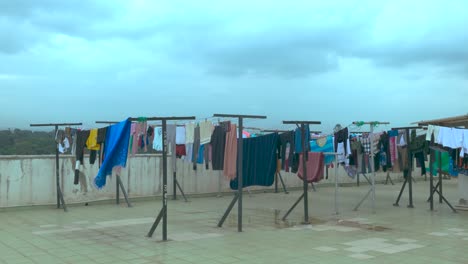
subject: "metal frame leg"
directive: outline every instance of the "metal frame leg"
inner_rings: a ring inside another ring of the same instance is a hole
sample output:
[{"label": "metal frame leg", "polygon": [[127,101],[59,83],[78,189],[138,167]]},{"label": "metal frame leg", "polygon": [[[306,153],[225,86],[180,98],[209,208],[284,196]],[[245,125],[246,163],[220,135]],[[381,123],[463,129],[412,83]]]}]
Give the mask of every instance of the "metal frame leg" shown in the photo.
[{"label": "metal frame leg", "polygon": [[304,197],[304,193],[303,193],[292,206],[283,217],[282,219],[284,222],[289,215],[295,208]]},{"label": "metal frame leg", "polygon": [[441,195],[437,189],[435,189],[435,193],[436,191],[440,196],[443,201],[451,208],[454,213],[457,213],[457,211],[446,199],[443,195]]},{"label": "metal frame leg", "polygon": [[275,193],[278,193],[278,172],[275,172],[275,183],[274,187],[275,189]]},{"label": "metal frame leg", "polygon": [[288,194],[289,193],[286,188],[286,186],[283,179],[281,174],[278,172],[278,175],[280,180],[285,194]]},{"label": "metal frame leg", "polygon": [[311,186],[313,191],[316,192],[317,191],[313,183],[311,181]]},{"label": "metal frame leg", "polygon": [[175,183],[182,195],[186,203],[187,201],[188,203],[188,200],[185,195],[177,179],[175,179]]},{"label": "metal frame leg", "polygon": [[399,202],[403,192],[405,188],[408,181],[406,178],[399,193],[398,197],[396,201],[393,205],[394,206],[399,206]]},{"label": "metal frame leg", "polygon": [[388,183],[389,180],[392,185],[394,185],[394,184],[390,176],[390,172],[388,170],[387,173],[385,185],[389,184]]},{"label": "metal frame leg", "polygon": [[160,211],[158,215],[149,232],[147,235],[147,237],[152,237],[154,232],[159,224],[162,218],[165,214],[165,208],[163,207]]},{"label": "metal frame leg", "polygon": [[353,211],[357,211],[358,209],[361,205],[368,197],[372,192],[374,190],[371,188],[363,198],[357,205],[353,210]]},{"label": "metal frame leg", "polygon": [[128,207],[132,207],[132,206],[129,200],[128,195],[125,189],[121,180],[121,179],[120,175],[117,175],[117,204],[121,203],[120,202],[119,195],[119,186],[124,196],[125,200],[128,206]]},{"label": "metal frame leg", "polygon": [[430,189],[430,195],[428,199],[427,198],[427,202],[429,202],[433,196],[435,192],[435,191],[438,187],[440,183],[439,181],[434,187],[433,182],[431,188],[430,187],[431,191]]},{"label": "metal frame leg", "polygon": [[68,212],[68,210],[65,203],[64,199],[63,194],[60,187],[58,185],[57,187],[57,195],[65,212]]},{"label": "metal frame leg", "polygon": [[218,227],[222,227],[227,217],[230,213],[232,209],[236,203],[239,198],[239,194],[236,192],[234,197],[224,214],[220,220],[218,224]]}]

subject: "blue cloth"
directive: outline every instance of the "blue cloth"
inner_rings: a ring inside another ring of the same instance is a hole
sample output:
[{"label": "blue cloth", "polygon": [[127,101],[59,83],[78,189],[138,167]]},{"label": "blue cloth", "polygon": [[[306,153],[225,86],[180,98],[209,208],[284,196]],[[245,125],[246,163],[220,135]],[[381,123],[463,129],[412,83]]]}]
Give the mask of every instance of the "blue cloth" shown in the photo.
[{"label": "blue cloth", "polygon": [[110,126],[107,128],[105,144],[104,145],[104,159],[96,177],[94,178],[94,182],[97,188],[100,189],[105,186],[106,182],[106,178],[108,175],[112,175],[112,171],[115,166],[120,166],[124,167],[126,166],[128,151],[130,136],[131,125],[131,121],[128,119],[121,122]]},{"label": "blue cloth", "polygon": [[[295,131],[295,153],[298,153],[303,152],[302,147],[302,132],[301,128],[297,128]],[[310,132],[309,125],[306,125],[305,128],[306,128],[305,135],[305,142],[311,142],[310,141]],[[306,143],[305,146],[308,147],[308,144]]]},{"label": "blue cloth", "polygon": [[198,151],[198,155],[197,162],[199,164],[203,164],[204,162],[204,151],[205,145],[200,145],[200,147]]},{"label": "blue cloth", "polygon": [[[248,138],[243,140],[242,163],[243,161],[242,175],[243,187],[254,186],[254,185],[261,186],[271,186],[274,182],[274,177],[276,170],[277,162],[277,158],[276,154],[278,138],[279,138],[278,133],[273,133],[268,135],[255,137],[256,138]],[[238,176],[230,182],[230,188],[234,190],[238,190]]]},{"label": "blue cloth", "polygon": [[388,136],[390,137],[394,137],[398,136],[398,130],[390,130],[388,131],[387,132]]},{"label": "blue cloth", "polygon": [[[323,141],[322,143],[323,138],[319,139],[311,139],[310,144],[310,151],[313,152],[334,152],[333,139],[331,135],[326,137],[326,143],[322,145]],[[325,164],[327,165],[331,164],[334,160],[335,159],[335,155],[325,155]],[[320,145],[318,145],[317,141],[319,141]]]}]

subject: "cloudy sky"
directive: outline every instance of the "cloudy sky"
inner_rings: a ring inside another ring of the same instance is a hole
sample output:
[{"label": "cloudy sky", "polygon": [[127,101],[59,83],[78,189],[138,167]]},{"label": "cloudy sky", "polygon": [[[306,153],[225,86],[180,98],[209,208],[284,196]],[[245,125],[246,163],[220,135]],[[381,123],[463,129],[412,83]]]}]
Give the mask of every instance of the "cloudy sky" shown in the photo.
[{"label": "cloudy sky", "polygon": [[468,0],[411,0],[275,1],[265,0],[207,1],[83,0],[6,0],[0,3],[0,128],[28,127],[29,123],[56,122],[82,122],[91,127],[95,120],[120,120],[130,116],[194,115],[200,118],[210,117],[214,113],[262,114],[269,116],[265,122],[248,121],[247,125],[282,128],[281,120],[302,119],[323,121],[322,129],[328,131],[337,123],[347,125],[355,120],[390,121],[392,126],[407,125],[413,121],[468,114]]}]

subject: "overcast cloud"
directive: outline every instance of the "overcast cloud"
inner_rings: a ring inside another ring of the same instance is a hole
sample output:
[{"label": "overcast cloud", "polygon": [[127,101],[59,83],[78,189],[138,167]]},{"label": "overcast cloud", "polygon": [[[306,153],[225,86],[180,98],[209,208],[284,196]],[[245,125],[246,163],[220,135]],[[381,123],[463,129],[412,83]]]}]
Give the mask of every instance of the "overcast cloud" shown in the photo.
[{"label": "overcast cloud", "polygon": [[393,125],[404,125],[417,120],[468,114],[468,1],[459,0],[443,1],[376,1],[370,0],[312,1],[107,1],[15,0],[0,2],[0,108],[2,128],[27,127],[29,123],[48,122],[83,122],[88,126],[101,119],[119,120],[129,116],[192,115],[202,118],[219,113],[266,114],[269,120],[247,123],[270,128],[281,127],[281,120],[288,119],[322,120],[322,130],[329,132],[336,123],[346,125],[355,120],[391,121]]}]

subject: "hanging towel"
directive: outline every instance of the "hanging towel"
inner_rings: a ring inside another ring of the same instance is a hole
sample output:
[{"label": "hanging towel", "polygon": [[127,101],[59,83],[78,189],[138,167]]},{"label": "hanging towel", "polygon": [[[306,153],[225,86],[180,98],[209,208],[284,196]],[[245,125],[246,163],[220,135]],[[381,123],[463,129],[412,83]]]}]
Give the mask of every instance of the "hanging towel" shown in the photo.
[{"label": "hanging towel", "polygon": [[[295,152],[298,153],[303,152],[302,147],[303,146],[302,141],[302,128],[297,128],[295,131],[295,137],[294,135],[295,143]],[[309,125],[306,125],[305,128],[305,144],[306,150],[309,150],[310,146],[309,141],[310,143],[310,132]]]},{"label": "hanging towel", "polygon": [[205,144],[210,142],[212,133],[213,131],[213,124],[209,121],[203,121],[205,122],[200,122],[199,126],[200,128],[200,144]]},{"label": "hanging towel", "polygon": [[179,126],[177,126],[176,131],[176,144],[181,145],[186,143],[186,132],[185,127]]},{"label": "hanging towel", "polygon": [[223,173],[226,179],[233,179],[236,177],[236,173],[237,167],[236,169],[237,153],[237,133],[236,126],[235,124],[231,124],[229,129],[227,133],[226,134],[226,138],[225,153],[224,160]]},{"label": "hanging towel", "polygon": [[[323,179],[324,169],[324,154],[320,152],[309,152],[308,155],[308,159],[306,163],[307,182],[317,182]],[[303,179],[303,154],[299,154],[299,165],[298,172],[297,174],[300,179]]]},{"label": "hanging towel", "polygon": [[128,119],[126,120],[108,127],[104,146],[105,150],[105,156],[102,165],[99,170],[97,175],[94,179],[94,183],[99,190],[106,185],[106,178],[108,175],[112,175],[113,168],[117,166],[126,167],[130,136],[131,121]]},{"label": "hanging towel", "polygon": [[163,142],[162,133],[162,127],[156,127],[154,130],[153,148],[154,150],[158,151],[162,151],[163,145],[162,140]]},{"label": "hanging towel", "polygon": [[193,123],[187,123],[185,126],[185,133],[186,131],[185,140],[185,144],[189,144],[194,143],[194,134],[195,124]]},{"label": "hanging towel", "polygon": [[167,147],[166,151],[167,155],[171,158],[171,164],[173,171],[176,171],[176,125],[170,124],[171,125],[167,125],[166,129],[167,137]]},{"label": "hanging towel", "polygon": [[[242,170],[243,187],[254,186],[271,186],[274,182],[274,177],[276,169],[277,160],[276,156],[278,137],[278,133],[274,133],[269,135],[245,139],[243,141],[243,155],[242,159],[243,163]],[[237,177],[229,183],[232,190],[238,189],[238,179]]]},{"label": "hanging towel", "polygon": [[224,164],[225,147],[226,143],[226,133],[225,129],[221,126],[216,126],[211,137],[211,139],[210,143],[212,147],[212,166],[213,170],[223,170]]}]

